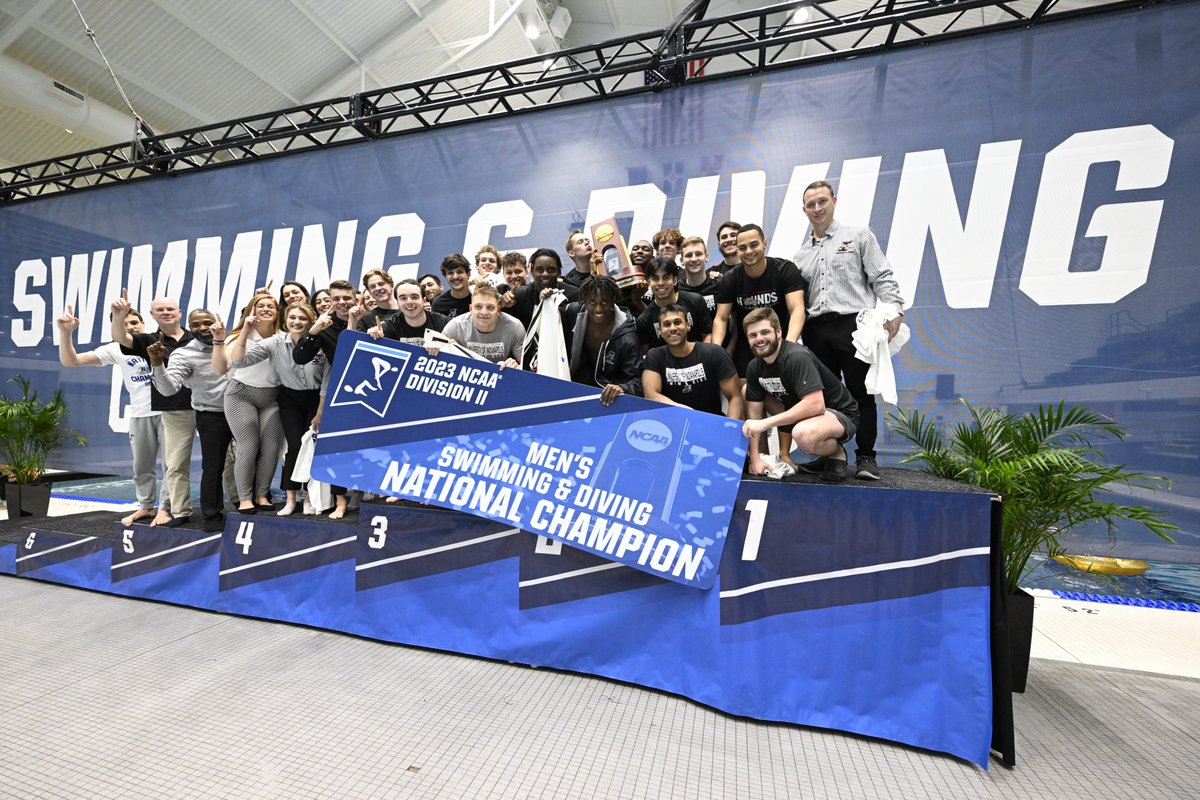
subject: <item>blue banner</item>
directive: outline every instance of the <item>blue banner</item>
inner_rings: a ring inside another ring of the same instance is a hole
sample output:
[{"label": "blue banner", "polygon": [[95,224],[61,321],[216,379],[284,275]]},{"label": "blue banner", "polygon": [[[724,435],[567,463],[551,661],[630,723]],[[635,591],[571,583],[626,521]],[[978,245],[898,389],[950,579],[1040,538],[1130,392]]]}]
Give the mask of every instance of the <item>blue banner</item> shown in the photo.
[{"label": "blue banner", "polygon": [[537,534],[676,582],[707,589],[714,582],[744,462],[746,443],[737,421],[622,394],[611,406],[602,405],[594,388],[446,354],[435,355],[403,343],[347,332],[340,336],[312,468],[312,476],[326,482],[461,511]]}]

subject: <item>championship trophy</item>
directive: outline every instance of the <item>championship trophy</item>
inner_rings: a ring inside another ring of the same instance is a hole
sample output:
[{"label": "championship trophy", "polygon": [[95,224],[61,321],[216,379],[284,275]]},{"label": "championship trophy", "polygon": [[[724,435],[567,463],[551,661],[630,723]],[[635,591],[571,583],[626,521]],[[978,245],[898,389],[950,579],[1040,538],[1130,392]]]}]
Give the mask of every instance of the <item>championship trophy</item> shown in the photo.
[{"label": "championship trophy", "polygon": [[592,237],[596,251],[600,254],[605,274],[613,278],[621,288],[645,281],[644,274],[639,266],[634,265],[631,261],[627,245],[620,232],[615,217],[594,224],[591,229]]}]

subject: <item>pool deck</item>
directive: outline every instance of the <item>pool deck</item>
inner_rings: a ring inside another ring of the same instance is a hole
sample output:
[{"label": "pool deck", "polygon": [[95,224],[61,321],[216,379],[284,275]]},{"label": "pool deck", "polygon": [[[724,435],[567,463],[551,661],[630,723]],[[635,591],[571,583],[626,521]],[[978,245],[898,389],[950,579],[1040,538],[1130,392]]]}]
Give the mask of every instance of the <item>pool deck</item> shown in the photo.
[{"label": "pool deck", "polygon": [[[0,602],[7,611],[7,687],[0,704],[0,798],[740,798],[1174,798],[1195,796],[1200,770],[1200,613],[1068,600],[1038,590],[1028,691],[1014,696],[1018,764],[1010,770],[994,759],[988,771],[944,755],[835,732],[730,717],[682,698],[602,679],[370,641],[340,634],[130,599],[13,578],[0,581]],[[52,514],[119,507],[55,499]]]}]

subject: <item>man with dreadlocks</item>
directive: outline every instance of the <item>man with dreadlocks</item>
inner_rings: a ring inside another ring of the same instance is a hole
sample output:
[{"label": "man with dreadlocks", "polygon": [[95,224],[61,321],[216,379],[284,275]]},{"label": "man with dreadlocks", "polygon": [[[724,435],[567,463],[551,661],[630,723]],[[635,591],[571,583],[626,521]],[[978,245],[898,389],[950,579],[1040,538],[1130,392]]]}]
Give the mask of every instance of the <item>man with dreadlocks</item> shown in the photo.
[{"label": "man with dreadlocks", "polygon": [[577,301],[570,304],[564,316],[571,329],[568,333],[569,364],[573,381],[602,389],[601,401],[606,405],[611,404],[619,394],[628,393],[641,396],[641,354],[634,315],[619,305],[622,294],[615,280],[607,275],[593,275],[584,280],[578,290]]}]

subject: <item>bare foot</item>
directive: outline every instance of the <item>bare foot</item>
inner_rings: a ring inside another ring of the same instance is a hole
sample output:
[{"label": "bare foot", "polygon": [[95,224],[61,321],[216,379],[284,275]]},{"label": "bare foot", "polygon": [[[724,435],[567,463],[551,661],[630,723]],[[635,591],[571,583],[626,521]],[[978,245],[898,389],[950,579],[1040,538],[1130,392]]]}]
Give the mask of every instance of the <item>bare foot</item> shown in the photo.
[{"label": "bare foot", "polygon": [[327,516],[332,520],[338,520],[342,519],[345,515],[345,508],[337,508]]},{"label": "bare foot", "polygon": [[129,515],[121,519],[121,524],[127,526],[138,522],[155,518],[155,511],[152,509],[141,508]]},{"label": "bare foot", "polygon": [[160,526],[161,525],[165,526],[173,520],[173,518],[171,514],[164,510],[160,509],[155,516],[149,525],[152,527]]}]

